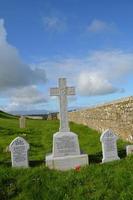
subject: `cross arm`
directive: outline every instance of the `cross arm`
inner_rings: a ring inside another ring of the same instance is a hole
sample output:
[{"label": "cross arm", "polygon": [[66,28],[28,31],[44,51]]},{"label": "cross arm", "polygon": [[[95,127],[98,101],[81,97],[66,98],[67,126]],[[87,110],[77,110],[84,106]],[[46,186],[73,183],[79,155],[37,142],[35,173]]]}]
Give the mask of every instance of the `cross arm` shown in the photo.
[{"label": "cross arm", "polygon": [[67,91],[66,89],[67,93],[66,91],[67,95],[75,95],[75,88],[73,87],[67,87]]},{"label": "cross arm", "polygon": [[60,94],[59,88],[50,88],[50,96],[59,96]]}]

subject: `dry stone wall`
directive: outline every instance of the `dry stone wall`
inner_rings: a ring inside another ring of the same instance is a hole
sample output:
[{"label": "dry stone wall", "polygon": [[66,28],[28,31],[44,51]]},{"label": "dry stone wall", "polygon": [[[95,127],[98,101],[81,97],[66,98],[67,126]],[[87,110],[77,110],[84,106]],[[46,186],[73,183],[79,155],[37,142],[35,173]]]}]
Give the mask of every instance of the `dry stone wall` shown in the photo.
[{"label": "dry stone wall", "polygon": [[88,126],[89,127],[97,130],[100,132],[101,132],[109,128],[110,128],[117,134],[122,138],[131,141],[133,134],[133,96],[130,97],[126,98],[125,98],[118,101],[114,101],[110,103],[106,104],[105,104],[91,108],[86,109],[72,112],[69,112],[69,121],[72,121],[79,124],[83,124]]}]

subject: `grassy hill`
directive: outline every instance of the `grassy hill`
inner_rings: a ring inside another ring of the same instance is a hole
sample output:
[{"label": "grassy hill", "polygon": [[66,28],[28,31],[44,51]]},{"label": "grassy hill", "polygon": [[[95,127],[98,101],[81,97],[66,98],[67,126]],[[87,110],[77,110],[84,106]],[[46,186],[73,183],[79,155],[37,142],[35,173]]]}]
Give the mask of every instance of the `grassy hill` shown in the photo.
[{"label": "grassy hill", "polygon": [[12,119],[16,118],[16,117],[12,115],[2,111],[0,111],[0,118],[14,118]]},{"label": "grassy hill", "polygon": [[[94,130],[90,129],[86,126],[70,123],[71,130],[78,134],[81,150],[89,155],[90,165],[81,169],[80,171],[71,170],[67,172],[63,172],[47,169],[45,166],[44,161],[46,153],[50,153],[52,150],[52,137],[55,132],[58,131],[59,121],[30,120],[27,120],[27,129],[20,129],[18,119],[13,119],[9,118],[0,118],[0,200],[54,200],[102,200],[107,199],[105,200],[115,199],[124,200],[133,199],[133,157],[129,157],[125,158],[125,147],[127,143],[121,140],[118,141],[118,145],[119,155],[122,159],[119,161],[112,162],[107,164],[100,164],[102,157],[100,138],[100,134]],[[22,136],[28,141],[30,145],[29,158],[31,167],[28,169],[12,169],[10,166],[10,152],[7,152],[7,147],[13,139],[18,136]]]}]

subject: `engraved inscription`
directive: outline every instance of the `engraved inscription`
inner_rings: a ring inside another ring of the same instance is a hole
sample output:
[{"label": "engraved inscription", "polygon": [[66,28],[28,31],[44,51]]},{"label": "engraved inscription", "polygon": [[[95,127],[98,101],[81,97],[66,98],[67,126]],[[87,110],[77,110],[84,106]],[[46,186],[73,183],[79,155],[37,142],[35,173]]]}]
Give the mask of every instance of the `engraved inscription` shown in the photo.
[{"label": "engraved inscription", "polygon": [[57,139],[56,140],[55,142],[57,151],[58,153],[62,153],[64,155],[70,155],[72,153],[76,153],[76,146],[75,139],[74,137],[64,136],[62,137],[61,137]]},{"label": "engraved inscription", "polygon": [[105,147],[106,151],[109,152],[114,151],[115,147],[115,145],[114,140],[110,139],[107,140],[106,138]]},{"label": "engraved inscription", "polygon": [[27,160],[26,157],[27,159],[27,151],[25,147],[26,146],[17,146],[13,148],[13,152],[14,156],[13,158],[15,162],[23,162]]}]

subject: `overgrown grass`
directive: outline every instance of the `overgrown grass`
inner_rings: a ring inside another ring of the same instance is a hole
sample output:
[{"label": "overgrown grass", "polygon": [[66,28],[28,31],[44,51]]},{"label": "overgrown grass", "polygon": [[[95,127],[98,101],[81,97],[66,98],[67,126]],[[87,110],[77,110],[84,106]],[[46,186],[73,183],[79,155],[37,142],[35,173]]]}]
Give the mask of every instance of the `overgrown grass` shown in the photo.
[{"label": "overgrown grass", "polygon": [[91,165],[87,167],[83,168],[79,171],[72,170],[65,172],[50,170],[45,167],[38,167],[26,169],[20,169],[0,168],[0,200],[7,200],[9,199],[14,200],[116,200],[133,200],[133,157],[129,157],[120,161],[111,162],[107,164],[99,165]]},{"label": "overgrown grass", "polygon": [[[23,129],[19,129],[19,123],[18,119],[0,118],[0,189],[0,200],[76,200],[115,200],[113,199],[122,200],[133,200],[133,157],[131,156],[125,158],[125,147],[127,143],[121,140],[118,141],[118,145],[119,155],[122,159],[120,161],[116,161],[105,164],[101,164],[102,154],[101,150],[100,135],[97,131],[91,129],[85,126],[72,123],[69,124],[72,132],[78,133],[81,151],[89,155],[90,165],[84,167],[79,171],[71,170],[66,172],[62,172],[54,170],[50,170],[45,167],[44,159],[46,154],[52,151],[52,138],[54,133],[58,131],[59,121],[30,120],[27,120],[27,128]],[[6,162],[10,162],[10,153],[6,152],[6,148],[16,136],[21,136],[25,138],[30,145],[29,158],[31,167],[27,169],[14,169],[7,165]]]}]

